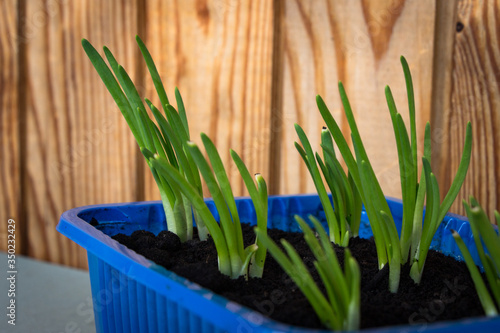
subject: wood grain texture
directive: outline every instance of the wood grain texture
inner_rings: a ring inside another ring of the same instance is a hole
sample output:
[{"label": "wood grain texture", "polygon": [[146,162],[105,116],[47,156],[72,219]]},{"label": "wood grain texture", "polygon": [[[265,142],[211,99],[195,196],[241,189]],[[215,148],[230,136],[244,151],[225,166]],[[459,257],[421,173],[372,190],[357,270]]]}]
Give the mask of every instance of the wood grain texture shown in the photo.
[{"label": "wood grain texture", "polygon": [[29,244],[29,256],[73,266],[86,267],[85,251],[55,230],[60,214],[73,207],[97,203],[134,201],[137,148],[123,118],[81,47],[80,39],[84,37],[99,48],[107,44],[134,78],[137,55],[133,37],[137,29],[136,1],[108,1],[102,2],[73,1],[62,4],[52,1],[26,1],[26,15],[23,28],[27,40],[25,48],[26,55],[25,86],[27,132],[26,161],[26,203]]},{"label": "wood grain texture", "polygon": [[[3,1],[0,5],[0,148],[2,152],[0,163],[0,251],[7,251],[7,231],[8,219],[14,219],[19,230],[22,223],[20,212],[21,194],[20,161],[19,124],[19,112],[18,89],[19,84],[18,69],[18,47],[17,30],[18,18],[16,1]],[[21,233],[17,230],[16,235],[16,241],[17,253],[21,253],[22,243]]]},{"label": "wood grain texture", "polygon": [[436,5],[434,51],[432,87],[431,112],[431,122],[432,126],[431,135],[433,143],[431,160],[434,172],[438,180],[444,181],[440,175],[441,167],[441,156],[442,150],[447,150],[446,146],[441,144],[443,131],[442,124],[446,113],[441,110],[450,110],[451,106],[451,98],[453,66],[453,55],[457,22],[457,2],[453,1],[438,1]]},{"label": "wood grain texture", "polygon": [[[260,172],[269,181],[270,137],[273,28],[273,12],[272,1],[261,0],[257,1],[216,0],[208,1],[199,0],[183,1],[154,1],[147,1],[146,14],[146,35],[145,39],[165,83],[168,95],[174,101],[174,87],[178,86],[183,97],[190,123],[191,139],[201,145],[199,133],[204,132],[214,141],[220,153],[231,181],[235,195],[243,195],[247,193],[242,180],[229,154],[229,148],[234,149],[244,160],[251,173]],[[158,199],[159,195],[154,182],[148,171],[146,178],[146,199]],[[156,96],[154,88],[149,78],[145,78],[146,96]],[[209,194],[205,187],[205,195]]]},{"label": "wood grain texture", "polygon": [[[500,0],[486,0],[484,1],[459,1],[453,57],[452,81],[447,83],[451,86],[451,95],[450,108],[442,110],[441,134],[438,143],[443,147],[440,152],[441,164],[440,162],[441,188],[448,188],[459,163],[463,147],[466,123],[471,120],[473,131],[473,152],[471,164],[464,186],[457,198],[462,199],[473,195],[493,218],[493,209],[500,207],[499,185],[500,161],[500,89],[500,33],[498,28],[500,24]],[[460,199],[453,205],[452,211],[463,214]]]},{"label": "wood grain texture", "polygon": [[158,105],[154,89],[134,39],[139,33],[149,47],[172,101],[175,85],[180,88],[188,112],[193,140],[200,143],[199,132],[205,132],[214,140],[226,165],[236,195],[246,195],[244,185],[229,155],[228,148],[233,148],[243,157],[251,172],[261,172],[266,178],[271,193],[302,193],[315,191],[310,177],[292,143],[297,140],[293,124],[298,123],[305,129],[315,149],[319,148],[320,129],[324,125],[313,98],[320,93],[345,133],[349,135],[337,88],[337,80],[343,80],[374,168],[387,195],[400,197],[399,174],[395,144],[384,94],[384,85],[390,85],[400,112],[408,123],[406,93],[399,55],[405,55],[412,70],[416,97],[418,135],[421,144],[425,122],[433,119],[433,166],[443,193],[449,188],[461,155],[467,120],[472,122],[474,141],[471,167],[464,187],[451,211],[464,214],[459,200],[473,194],[490,214],[500,206],[499,184],[500,72],[500,1],[372,0],[196,0],[101,1],[5,0],[0,3],[0,133],[2,153],[0,183],[0,250],[6,249],[6,219],[15,217],[18,227],[18,246],[33,257],[78,267],[86,267],[85,251],[55,231],[61,212],[76,206],[99,203],[160,199],[156,186],[122,116],[81,48],[80,39],[85,37],[98,48],[106,44],[128,71],[141,93]]},{"label": "wood grain texture", "polygon": [[384,85],[390,84],[397,106],[408,124],[407,104],[403,73],[399,61],[400,54],[405,56],[412,70],[417,111],[417,123],[419,142],[423,142],[423,131],[426,123],[430,118],[430,111],[435,1],[391,1],[387,0],[369,1],[295,1],[284,1],[284,30],[282,35],[284,39],[283,84],[282,90],[283,96],[282,110],[280,114],[282,150],[280,193],[292,193],[315,192],[314,187],[306,168],[292,144],[297,138],[292,123],[299,123],[307,133],[313,146],[318,150],[321,129],[323,122],[316,106],[314,96],[320,93],[346,135],[349,131],[341,106],[337,86],[338,79],[343,81],[357,120],[359,128],[373,166],[386,195],[400,197],[399,172],[395,142],[384,93]]}]

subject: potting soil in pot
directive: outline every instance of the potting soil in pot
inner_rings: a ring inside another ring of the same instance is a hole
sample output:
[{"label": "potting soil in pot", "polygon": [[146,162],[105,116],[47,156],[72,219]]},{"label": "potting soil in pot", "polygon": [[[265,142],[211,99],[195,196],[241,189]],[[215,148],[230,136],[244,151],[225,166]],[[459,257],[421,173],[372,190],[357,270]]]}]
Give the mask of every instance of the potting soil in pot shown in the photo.
[{"label": "potting soil in pot", "polygon": [[[452,320],[474,316],[483,316],[484,313],[465,264],[435,251],[429,252],[421,284],[417,287],[409,276],[409,265],[402,266],[400,287],[397,294],[393,294],[388,291],[388,270],[379,271],[375,246],[372,240],[358,238],[350,239],[349,248],[360,265],[362,277],[361,284],[361,328],[400,325],[424,325],[444,320]],[[156,236],[149,231],[136,231],[130,236],[119,234],[112,237],[116,240],[169,270],[225,297],[262,313],[271,318],[288,324],[312,328],[323,328],[311,306],[295,284],[274,260],[271,255],[267,255],[263,278],[246,280],[242,277],[235,280],[221,274],[217,268],[217,253],[211,238],[207,241],[192,240],[181,244],[177,236],[164,230]],[[314,258],[303,238],[303,234],[271,229],[267,232],[277,243],[282,238],[286,239],[293,245],[309,268],[314,279],[320,281],[313,264]],[[251,226],[242,224],[245,244],[253,243],[256,239]],[[343,248],[336,247],[337,256],[343,266]]]}]

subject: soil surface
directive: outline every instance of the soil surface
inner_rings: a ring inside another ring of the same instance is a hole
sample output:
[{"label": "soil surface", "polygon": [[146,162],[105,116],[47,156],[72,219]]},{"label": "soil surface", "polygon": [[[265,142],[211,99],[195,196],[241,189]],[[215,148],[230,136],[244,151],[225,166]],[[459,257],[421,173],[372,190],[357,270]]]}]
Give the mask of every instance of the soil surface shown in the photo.
[{"label": "soil surface", "polygon": [[[372,240],[356,238],[350,240],[349,247],[360,265],[362,277],[361,284],[361,328],[400,325],[425,325],[438,321],[485,315],[465,264],[435,251],[429,252],[420,286],[415,285],[409,276],[409,266],[402,266],[400,287],[398,293],[393,294],[388,291],[388,270],[378,271],[375,245]],[[246,281],[242,278],[234,280],[219,273],[217,266],[217,256],[214,244],[211,239],[204,241],[192,240],[182,244],[174,233],[163,231],[157,236],[147,231],[136,231],[130,236],[119,234],[113,237],[116,240],[160,265],[229,299],[256,310],[273,319],[289,324],[311,328],[323,328],[310,305],[302,293],[271,256],[267,256],[263,278]],[[301,233],[285,232],[271,228],[267,233],[277,242],[282,238],[287,239],[295,248],[305,261],[316,281],[320,281],[313,265],[314,259]],[[252,228],[247,225],[242,225],[246,245],[253,243],[255,238]],[[336,247],[337,255],[343,267],[343,249]]]}]

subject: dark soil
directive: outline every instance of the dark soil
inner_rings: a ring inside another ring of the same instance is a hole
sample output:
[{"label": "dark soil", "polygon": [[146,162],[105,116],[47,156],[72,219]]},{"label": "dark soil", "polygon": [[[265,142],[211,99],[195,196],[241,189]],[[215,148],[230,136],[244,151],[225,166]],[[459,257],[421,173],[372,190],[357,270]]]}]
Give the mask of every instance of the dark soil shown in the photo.
[{"label": "dark soil", "polygon": [[[402,266],[400,287],[397,294],[393,294],[388,291],[388,274],[386,270],[379,271],[377,261],[375,246],[372,240],[356,238],[350,240],[349,247],[360,266],[362,275],[361,288],[361,328],[398,325],[425,325],[432,322],[484,315],[481,305],[465,264],[435,251],[429,252],[424,272],[420,286],[415,285],[409,276],[409,266]],[[242,278],[234,280],[220,274],[217,268],[217,255],[212,239],[202,242],[195,240],[181,244],[176,235],[163,230],[158,236],[146,231],[136,231],[130,236],[119,234],[113,238],[158,264],[229,299],[256,310],[273,319],[290,324],[312,328],[323,328],[312,308],[302,293],[268,253],[263,278],[246,281]],[[310,269],[314,278],[319,281],[313,265],[314,259],[301,234],[272,229],[267,232],[276,241],[282,238],[287,239],[296,249]],[[253,243],[255,238],[252,228],[247,225],[242,225],[246,244]],[[336,248],[338,257],[343,266],[343,248]]]}]

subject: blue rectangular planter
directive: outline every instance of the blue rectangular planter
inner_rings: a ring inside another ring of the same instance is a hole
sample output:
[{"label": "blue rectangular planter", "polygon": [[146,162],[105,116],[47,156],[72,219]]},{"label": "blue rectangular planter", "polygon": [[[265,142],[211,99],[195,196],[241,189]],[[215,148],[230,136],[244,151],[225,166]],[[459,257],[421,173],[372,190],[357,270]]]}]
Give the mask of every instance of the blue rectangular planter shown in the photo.
[{"label": "blue rectangular planter", "polygon": [[[87,250],[95,317],[97,332],[243,332],[306,332],[311,330],[290,326],[271,320],[261,314],[230,301],[153,263],[109,237],[119,233],[130,234],[136,230],[147,230],[156,234],[167,228],[162,206],[160,201],[85,206],[64,212],[57,227],[58,231]],[[290,231],[300,231],[292,216],[296,214],[304,217],[311,214],[324,221],[324,213],[317,195],[297,195],[293,196],[275,196],[269,198],[269,227]],[[362,332],[420,332],[424,329],[431,332],[500,332],[500,316],[492,319],[484,317],[451,322],[430,323],[426,326],[400,326],[366,330]],[[468,222],[464,217],[449,214],[439,228],[432,242],[432,248],[460,260],[461,255],[450,233],[450,229],[458,230],[479,265],[479,261]],[[237,203],[241,221],[256,224],[253,205],[249,198],[238,198]],[[402,209],[401,200],[387,199],[399,229],[401,225]],[[366,238],[373,236],[364,211],[359,236]],[[218,219],[214,203],[209,198],[207,204]],[[95,227],[89,223],[94,217],[100,224]]]}]

